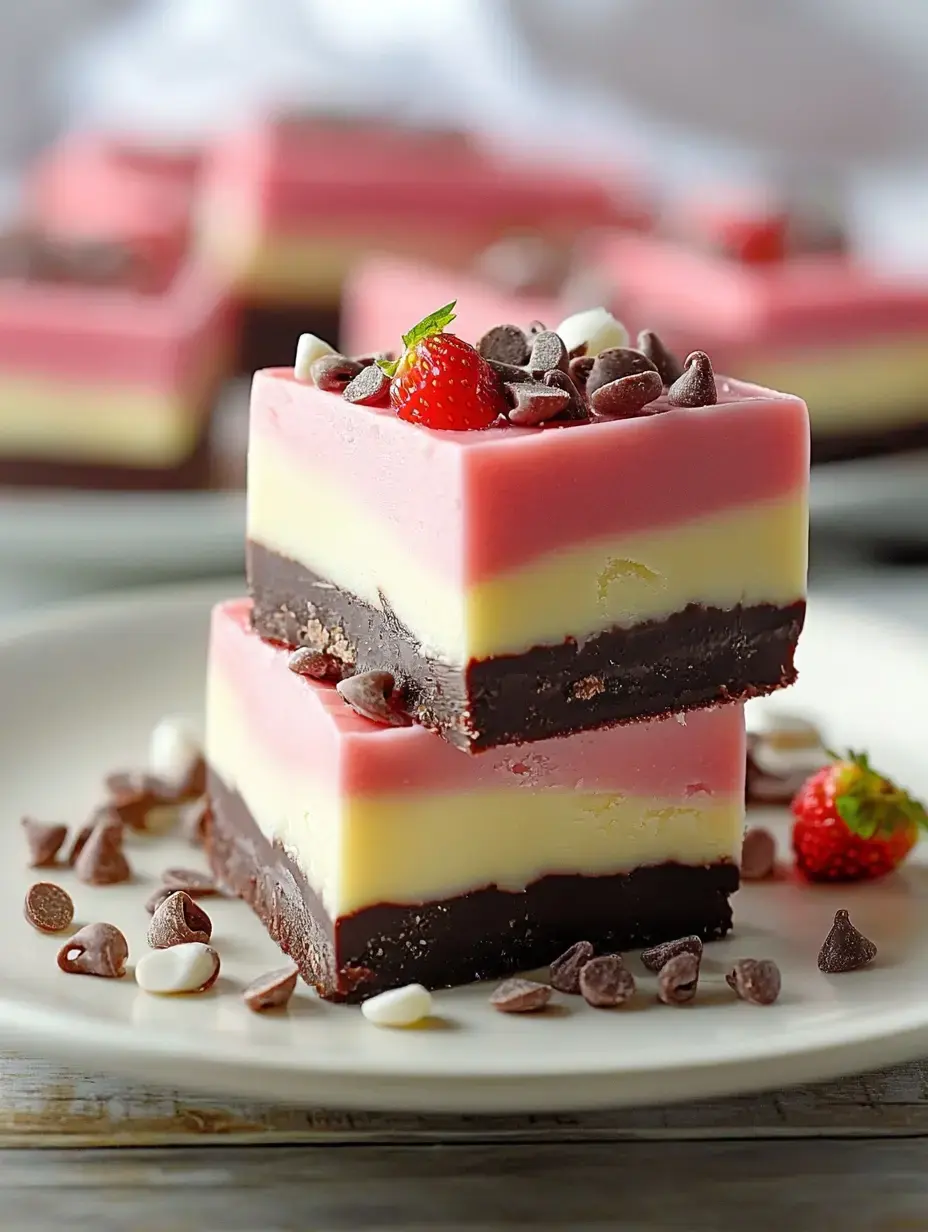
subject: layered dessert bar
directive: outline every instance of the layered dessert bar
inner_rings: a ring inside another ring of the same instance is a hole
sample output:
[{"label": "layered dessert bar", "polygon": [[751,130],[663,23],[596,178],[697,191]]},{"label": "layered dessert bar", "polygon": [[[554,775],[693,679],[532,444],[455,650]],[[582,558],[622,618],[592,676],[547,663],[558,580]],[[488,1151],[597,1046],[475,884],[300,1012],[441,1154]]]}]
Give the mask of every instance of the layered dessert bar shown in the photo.
[{"label": "layered dessert bar", "polygon": [[[456,422],[473,426],[493,391],[485,379],[472,397],[457,369],[449,374],[435,358],[426,367],[418,422],[392,405],[366,405],[277,369],[256,374],[250,423],[247,564],[256,628],[265,637],[330,653],[353,670],[389,670],[401,685],[411,716],[462,749],[475,751],[765,694],[794,681],[793,653],[804,618],[807,551],[808,424],[805,404],[795,397],[713,375],[707,356],[697,356],[678,388],[669,354],[655,362],[633,348],[616,347],[574,360],[567,376],[565,347],[551,332],[523,342],[511,327],[502,332],[527,364],[486,366],[507,376],[500,395],[564,405],[562,414],[536,426],[517,426],[491,405],[483,430],[451,430]],[[484,362],[463,340],[441,333],[435,346]],[[639,404],[609,409],[608,399],[644,391]]]},{"label": "layered dessert bar", "polygon": [[730,705],[669,719],[592,732],[470,759],[421,726],[385,726],[362,717],[345,703],[334,685],[296,674],[287,648],[263,640],[253,631],[249,602],[235,599],[214,609],[209,652],[206,750],[210,807],[205,842],[212,868],[221,881],[248,902],[309,982],[328,998],[358,1000],[387,987],[416,982],[435,988],[495,977],[546,963],[581,938],[603,951],[623,950],[693,933],[714,940],[729,930],[743,825],[744,723],[742,706]]}]

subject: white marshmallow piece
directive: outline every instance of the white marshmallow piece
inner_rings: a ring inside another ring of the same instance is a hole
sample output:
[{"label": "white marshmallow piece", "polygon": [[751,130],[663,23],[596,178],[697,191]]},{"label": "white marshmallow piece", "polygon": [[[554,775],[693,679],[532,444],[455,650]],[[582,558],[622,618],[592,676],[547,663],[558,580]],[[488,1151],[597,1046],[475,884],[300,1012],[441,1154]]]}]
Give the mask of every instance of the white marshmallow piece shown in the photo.
[{"label": "white marshmallow piece", "polygon": [[179,792],[186,786],[202,756],[202,747],[190,723],[180,717],[166,717],[160,721],[152,731],[149,743],[148,766],[149,773]]},{"label": "white marshmallow piece", "polygon": [[419,984],[412,984],[399,988],[391,989],[371,997],[362,1003],[361,1012],[366,1019],[377,1026],[394,1028],[411,1026],[430,1015],[432,1008],[432,998],[430,992]]},{"label": "white marshmallow piece", "polygon": [[619,321],[604,307],[597,307],[578,312],[565,318],[555,331],[562,339],[569,353],[582,345],[586,347],[585,355],[593,357],[608,349],[619,347],[624,348],[629,346],[629,334],[624,325]]},{"label": "white marshmallow piece", "polygon": [[309,333],[300,334],[298,341],[294,366],[294,375],[296,380],[304,382],[312,382],[311,367],[315,361],[327,355],[336,354],[335,350],[329,343],[313,334]]},{"label": "white marshmallow piece", "polygon": [[209,945],[199,942],[189,942],[166,949],[155,950],[139,959],[135,967],[136,982],[145,991],[152,994],[167,995],[202,992],[214,984],[219,972],[220,960],[218,952]]}]

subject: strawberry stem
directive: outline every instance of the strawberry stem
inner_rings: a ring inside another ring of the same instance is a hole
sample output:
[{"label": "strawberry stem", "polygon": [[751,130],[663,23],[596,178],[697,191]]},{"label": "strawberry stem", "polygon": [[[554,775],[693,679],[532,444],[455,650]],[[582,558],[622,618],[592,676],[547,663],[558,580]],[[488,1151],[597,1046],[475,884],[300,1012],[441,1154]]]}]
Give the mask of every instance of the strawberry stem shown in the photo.
[{"label": "strawberry stem", "polygon": [[928,829],[928,811],[923,804],[873,769],[867,754],[848,750],[845,755],[834,757],[839,766],[835,798],[835,805],[838,815],[852,832],[865,839],[889,835],[901,824],[914,824],[923,829]]},{"label": "strawberry stem", "polygon": [[[442,332],[456,317],[455,309],[456,299],[432,312],[415,325],[410,331],[402,336],[405,352],[409,351],[426,338]],[[377,364],[392,380],[405,358],[405,354],[398,359],[393,361],[378,359]]]}]

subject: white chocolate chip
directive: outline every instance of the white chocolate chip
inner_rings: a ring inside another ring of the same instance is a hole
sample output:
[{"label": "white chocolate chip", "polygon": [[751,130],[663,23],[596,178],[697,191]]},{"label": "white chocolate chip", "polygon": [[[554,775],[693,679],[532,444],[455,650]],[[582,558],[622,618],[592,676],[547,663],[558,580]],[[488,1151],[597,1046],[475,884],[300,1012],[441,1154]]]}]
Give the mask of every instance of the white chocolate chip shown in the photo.
[{"label": "white chocolate chip", "polygon": [[629,334],[625,327],[605,307],[597,307],[578,312],[564,319],[555,331],[562,339],[569,353],[582,346],[586,347],[585,355],[595,357],[602,351],[612,348],[624,348],[629,346]]},{"label": "white chocolate chip", "polygon": [[324,340],[311,333],[305,333],[300,335],[298,342],[294,366],[294,375],[297,381],[312,382],[310,371],[312,364],[317,360],[327,355],[336,354],[334,348]]},{"label": "white chocolate chip", "polygon": [[361,1010],[364,1017],[377,1026],[388,1027],[403,1027],[412,1025],[429,1016],[432,1008],[432,997],[428,990],[418,984],[411,984],[400,988],[391,989],[374,996],[362,1003]]},{"label": "white chocolate chip", "polygon": [[149,773],[178,791],[184,790],[202,756],[202,751],[198,738],[189,724],[183,718],[169,717],[160,721],[152,731],[149,744],[148,765]]},{"label": "white chocolate chip", "polygon": [[213,984],[218,976],[220,965],[219,953],[209,945],[199,942],[189,942],[166,949],[155,950],[139,959],[135,968],[136,981],[143,990],[150,993],[167,995],[205,991]]}]

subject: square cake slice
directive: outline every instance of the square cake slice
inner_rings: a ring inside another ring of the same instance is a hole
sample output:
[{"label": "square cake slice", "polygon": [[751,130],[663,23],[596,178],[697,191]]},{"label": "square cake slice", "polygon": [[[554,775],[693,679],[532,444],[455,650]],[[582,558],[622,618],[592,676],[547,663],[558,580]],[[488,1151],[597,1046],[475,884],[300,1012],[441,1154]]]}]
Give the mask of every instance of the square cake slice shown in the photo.
[{"label": "square cake slice", "polygon": [[325,998],[356,999],[410,981],[440,988],[545,965],[577,940],[588,940],[599,950],[625,950],[695,932],[707,940],[724,936],[731,924],[729,897],[736,889],[743,818],[745,747],[743,708],[733,704],[685,716],[591,732],[470,759],[421,726],[389,727],[361,718],[332,686],[294,673],[287,648],[263,640],[252,630],[250,603],[238,599],[215,608],[211,632],[206,743],[210,805],[205,844],[215,875],[250,904],[268,930]]}]

